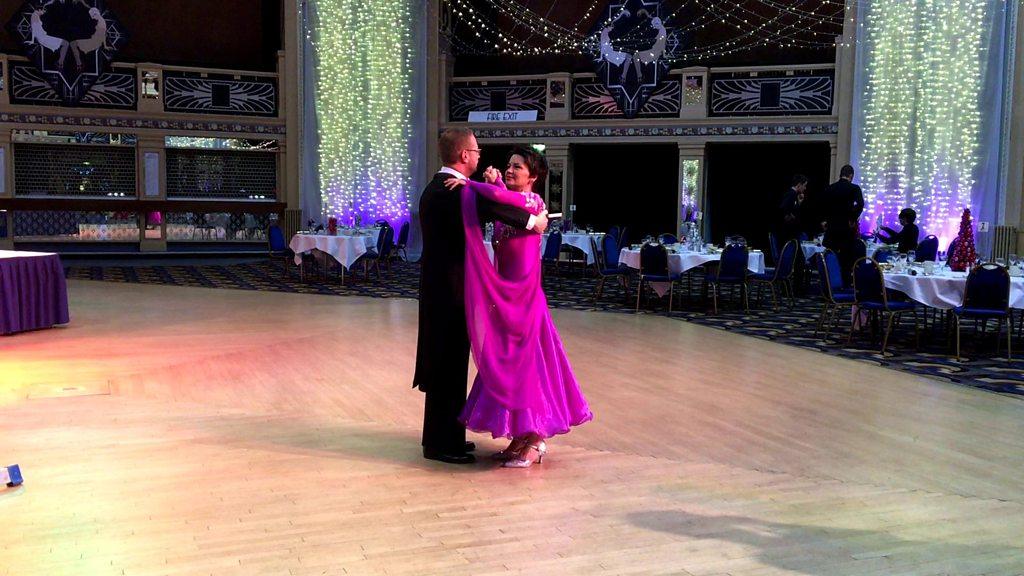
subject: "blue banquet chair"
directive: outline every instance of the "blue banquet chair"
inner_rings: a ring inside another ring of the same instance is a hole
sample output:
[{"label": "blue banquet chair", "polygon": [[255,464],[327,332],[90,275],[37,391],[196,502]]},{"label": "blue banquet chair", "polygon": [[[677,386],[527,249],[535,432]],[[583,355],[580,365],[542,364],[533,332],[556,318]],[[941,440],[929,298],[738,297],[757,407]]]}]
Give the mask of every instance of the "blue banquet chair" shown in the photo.
[{"label": "blue banquet chair", "polygon": [[620,237],[620,227],[616,225],[611,226],[606,234],[606,237],[610,236],[615,239],[617,245],[621,250]]},{"label": "blue banquet chair", "polygon": [[[915,337],[919,344],[919,328],[916,303],[912,301],[895,301],[890,299],[888,292],[884,285],[884,278],[877,261],[871,258],[865,257],[855,262],[853,270],[854,302],[858,309],[866,311],[877,316],[885,314],[887,320],[880,353],[884,355],[894,322],[897,324],[903,313],[912,312],[914,317]],[[851,328],[848,339],[848,343],[852,341],[855,323],[851,321]]]},{"label": "blue banquet chair", "polygon": [[825,327],[824,339],[827,340],[841,306],[853,307],[855,297],[853,291],[843,288],[843,278],[839,257],[832,251],[828,249],[815,256],[824,306],[814,334],[816,336]]},{"label": "blue banquet chair", "polygon": [[760,303],[760,295],[765,284],[769,286],[771,293],[773,311],[778,309],[776,286],[782,291],[784,295],[788,295],[792,306],[794,293],[792,281],[798,249],[797,240],[789,240],[783,246],[776,267],[767,269],[764,273],[757,273],[749,275],[749,280],[756,283],[758,288],[758,303]]},{"label": "blue banquet chair", "polygon": [[591,236],[590,241],[595,256],[593,265],[597,279],[594,296],[595,305],[602,294],[605,281],[609,278],[616,278],[624,288],[626,301],[629,299],[629,282],[630,270],[619,263],[619,250],[616,239],[609,234],[604,236],[602,243],[604,248],[603,252],[599,254],[596,240]]},{"label": "blue banquet chair", "polygon": [[562,243],[562,235],[560,231],[551,231],[548,236],[542,256],[542,272],[545,264],[553,264],[556,276],[559,272],[559,255],[561,251]]},{"label": "blue banquet chair", "polygon": [[748,276],[749,251],[746,245],[735,243],[726,245],[723,251],[718,265],[706,274],[705,281],[712,294],[713,304],[713,313],[717,314],[717,304],[720,287],[724,284],[732,284],[740,287],[744,310],[749,311],[748,290],[747,282]]},{"label": "blue banquet chair", "polygon": [[1011,285],[1011,279],[1006,268],[995,264],[985,264],[974,267],[968,275],[962,305],[952,308],[952,313],[955,319],[956,339],[956,360],[960,361],[961,321],[965,318],[974,318],[986,323],[990,319],[998,319],[996,354],[999,350],[999,336],[1005,322],[1007,329],[1007,360],[1012,359],[1012,319],[1009,305]]},{"label": "blue banquet chair", "polygon": [[937,258],[939,242],[938,238],[933,235],[928,235],[917,245],[915,252],[916,255],[915,262],[935,261]]},{"label": "blue banquet chair", "polygon": [[681,280],[681,274],[673,274],[669,271],[668,252],[664,245],[658,244],[646,244],[641,247],[637,302],[635,311],[638,312],[645,281],[649,286],[651,282],[669,283],[669,303],[668,314],[671,315],[674,295],[674,282]]},{"label": "blue banquet chair", "polygon": [[[282,277],[288,278],[289,260],[295,255],[286,242],[284,234],[281,228],[278,224],[270,224],[267,230],[267,237],[268,257],[272,261],[278,258],[283,258],[282,273]],[[304,279],[305,257],[303,257],[303,263],[299,266],[300,274],[300,280]]]},{"label": "blue banquet chair", "polygon": [[409,237],[410,223],[407,221],[402,224],[394,247],[395,253],[400,255],[403,260],[408,261],[407,246]]}]

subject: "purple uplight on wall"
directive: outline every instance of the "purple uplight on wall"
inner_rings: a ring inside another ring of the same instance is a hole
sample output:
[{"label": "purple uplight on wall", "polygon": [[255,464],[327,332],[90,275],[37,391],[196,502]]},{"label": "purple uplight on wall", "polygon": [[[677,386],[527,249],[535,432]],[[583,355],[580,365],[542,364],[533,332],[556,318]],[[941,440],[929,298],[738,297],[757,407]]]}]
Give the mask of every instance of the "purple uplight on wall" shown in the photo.
[{"label": "purple uplight on wall", "polygon": [[[900,226],[898,218],[899,212],[905,208],[912,208],[918,213],[916,222],[921,234],[919,240],[928,235],[935,235],[939,240],[940,250],[944,250],[951,240],[957,236],[962,209],[972,207],[968,205],[960,205],[948,199],[955,194],[936,194],[927,198],[922,194],[905,193],[899,190],[872,191],[869,186],[864,185],[865,207],[860,223],[861,234],[872,234],[883,226],[898,230]],[[912,200],[907,200],[908,195]]]},{"label": "purple uplight on wall", "polygon": [[408,194],[403,187],[390,188],[377,184],[366,183],[344,193],[340,185],[324,194],[324,209],[323,218],[336,217],[339,223],[346,226],[369,225],[379,220],[384,220],[397,229],[405,222],[410,220],[410,213],[408,201]]}]

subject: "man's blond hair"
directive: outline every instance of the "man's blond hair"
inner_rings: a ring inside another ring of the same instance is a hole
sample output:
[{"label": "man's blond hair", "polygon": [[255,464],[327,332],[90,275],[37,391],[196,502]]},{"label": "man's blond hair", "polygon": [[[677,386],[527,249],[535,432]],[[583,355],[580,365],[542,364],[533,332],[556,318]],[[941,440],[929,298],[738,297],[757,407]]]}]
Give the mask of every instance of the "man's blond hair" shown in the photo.
[{"label": "man's blond hair", "polygon": [[448,165],[455,164],[460,161],[460,152],[469,147],[469,138],[475,135],[473,131],[467,128],[451,128],[443,131],[439,139],[438,144],[440,156],[443,164]]}]

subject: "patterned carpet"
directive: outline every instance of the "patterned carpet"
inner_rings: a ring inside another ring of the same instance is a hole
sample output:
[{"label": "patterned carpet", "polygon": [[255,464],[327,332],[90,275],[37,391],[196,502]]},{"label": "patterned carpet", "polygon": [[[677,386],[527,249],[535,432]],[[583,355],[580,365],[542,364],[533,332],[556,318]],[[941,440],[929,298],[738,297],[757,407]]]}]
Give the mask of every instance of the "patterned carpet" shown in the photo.
[{"label": "patterned carpet", "polygon": [[[1013,341],[1016,357],[1012,361],[1005,358],[1005,333],[999,356],[995,352],[995,339],[992,327],[984,335],[969,324],[963,330],[963,362],[957,362],[946,344],[946,333],[939,322],[930,322],[927,329],[922,329],[920,349],[915,351],[913,325],[909,318],[894,333],[884,356],[879,353],[880,339],[867,334],[859,335],[848,346],[849,314],[840,317],[837,328],[827,342],[813,334],[822,307],[813,285],[807,297],[797,298],[794,306],[773,312],[768,297],[759,305],[751,298],[751,311],[744,313],[737,297],[726,294],[717,315],[708,314],[708,303],[703,298],[700,278],[695,274],[689,296],[684,282],[677,290],[673,318],[824,353],[872,363],[885,367],[1024,398],[1024,338],[1017,332]],[[179,266],[108,266],[66,267],[68,278],[104,281],[351,296],[417,298],[419,265],[397,261],[379,282],[372,271],[368,281],[361,272],[347,274],[343,285],[335,272],[325,283],[319,276],[300,282],[294,266],[287,277],[283,276],[280,261],[223,265]],[[595,305],[593,295],[596,280],[592,277],[583,277],[578,269],[570,273],[545,275],[545,290],[551,307],[633,314],[636,293],[626,305],[623,290],[612,280],[607,281],[601,300]],[[651,299],[641,309],[641,313],[666,314],[668,299]]]}]

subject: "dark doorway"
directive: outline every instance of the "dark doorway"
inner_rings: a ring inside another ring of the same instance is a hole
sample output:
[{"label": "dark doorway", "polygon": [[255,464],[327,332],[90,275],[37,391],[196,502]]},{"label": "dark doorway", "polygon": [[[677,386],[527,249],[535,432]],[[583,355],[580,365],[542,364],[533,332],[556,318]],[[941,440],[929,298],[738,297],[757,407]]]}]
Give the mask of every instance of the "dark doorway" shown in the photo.
[{"label": "dark doorway", "polygon": [[795,174],[805,174],[808,178],[806,217],[803,222],[809,236],[816,233],[819,220],[817,202],[823,190],[829,183],[831,152],[828,142],[810,142],[806,143],[709,143],[706,148],[706,208],[712,242],[721,243],[726,236],[741,235],[755,248],[767,249],[769,232],[775,229],[781,219],[780,204]]},{"label": "dark doorway", "polygon": [[675,231],[678,211],[678,146],[672,144],[657,144],[574,145],[571,150],[573,161],[573,201],[576,207],[575,220],[580,227],[590,225],[596,230],[606,231],[612,225],[627,226],[630,242],[637,242],[645,236]]},{"label": "dark doorway", "polygon": [[[480,143],[479,145],[482,150],[478,166],[477,172],[470,176],[472,180],[483,181],[483,172],[488,166],[492,166],[501,171],[503,176],[509,157],[514,146],[513,145]],[[543,194],[535,189],[534,191]]]},{"label": "dark doorway", "polygon": [[[530,148],[531,146],[524,144],[514,145],[489,144],[485,145],[481,145],[482,152],[476,173],[470,176],[472,180],[483,181],[483,172],[487,167],[493,166],[501,172],[503,177],[513,150],[517,148]],[[539,180],[533,184],[533,192],[543,197],[545,194],[545,181]]]}]

